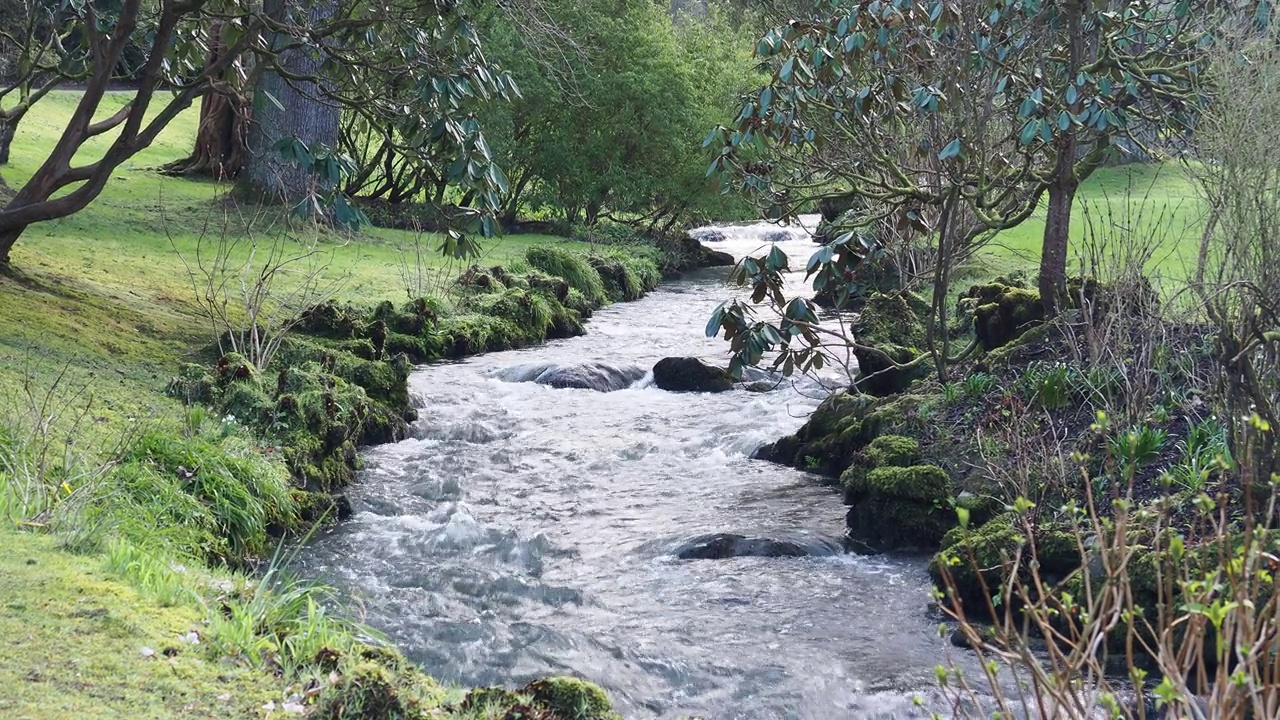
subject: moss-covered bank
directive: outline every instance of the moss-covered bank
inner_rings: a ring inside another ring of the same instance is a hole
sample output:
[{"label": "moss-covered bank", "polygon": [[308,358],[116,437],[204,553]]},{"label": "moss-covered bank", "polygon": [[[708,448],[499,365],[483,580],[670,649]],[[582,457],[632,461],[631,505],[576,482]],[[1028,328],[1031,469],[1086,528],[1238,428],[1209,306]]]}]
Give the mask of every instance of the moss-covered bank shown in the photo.
[{"label": "moss-covered bank", "polygon": [[[847,534],[855,547],[868,552],[923,551],[933,554],[930,570],[935,583],[973,615],[1006,601],[1009,578],[1036,579],[1055,592],[1076,587],[1099,541],[1085,508],[1094,507],[1104,528],[1124,508],[1133,592],[1142,607],[1155,608],[1157,577],[1169,578],[1168,541],[1156,542],[1154,527],[1191,545],[1206,511],[1221,512],[1230,524],[1244,506],[1244,489],[1229,479],[1225,430],[1203,399],[1212,342],[1207,329],[1160,319],[1151,286],[1141,283],[1126,291],[1076,279],[1069,284],[1075,299],[1064,316],[1046,325],[1036,291],[1004,278],[960,293],[956,308],[961,338],[976,341],[978,352],[951,371],[952,382],[940,383],[930,369],[887,369],[875,381],[828,396],[798,431],[758,450],[757,457],[823,475],[841,487],[848,510]],[[871,295],[853,329],[860,342],[890,354],[901,364],[921,356],[927,308],[910,295]],[[884,368],[862,363],[864,377]],[[1130,360],[1123,349],[1138,348]]]}]

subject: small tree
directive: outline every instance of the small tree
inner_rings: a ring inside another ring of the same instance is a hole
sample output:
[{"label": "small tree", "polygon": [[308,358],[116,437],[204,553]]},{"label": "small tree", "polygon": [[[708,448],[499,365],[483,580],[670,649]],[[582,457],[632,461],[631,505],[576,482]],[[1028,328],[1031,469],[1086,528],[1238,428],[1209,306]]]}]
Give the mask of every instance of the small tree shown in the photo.
[{"label": "small tree", "polygon": [[[992,1],[948,3],[937,0],[879,0],[869,3],[817,2],[811,15],[770,31],[758,42],[757,53],[772,71],[771,82],[746,100],[732,127],[718,129],[709,142],[720,151],[710,171],[723,173],[741,189],[763,197],[769,217],[785,218],[827,197],[856,197],[869,209],[842,230],[859,230],[891,217],[927,236],[936,235],[949,197],[958,209],[948,217],[963,224],[953,242],[938,238],[941,259],[963,255],[964,240],[1023,223],[1047,197],[1048,213],[1042,251],[1042,300],[1049,314],[1056,313],[1065,284],[1070,212],[1077,187],[1140,125],[1156,129],[1156,137],[1180,125],[1194,104],[1202,32],[1197,22],[1207,11],[1196,3],[1131,2],[1115,3]],[[831,263],[857,261],[860,253],[835,251],[819,257],[813,268],[817,277],[844,276],[849,268]]]},{"label": "small tree", "polygon": [[53,6],[41,0],[2,0],[0,4],[0,165],[8,164],[12,144],[18,125],[34,105],[63,82],[84,78],[89,57],[89,48],[75,45],[68,36],[67,27]]},{"label": "small tree", "polygon": [[1232,443],[1237,452],[1251,446],[1260,460],[1245,484],[1249,488],[1264,488],[1280,474],[1280,286],[1280,176],[1280,155],[1265,119],[1280,111],[1280,52],[1277,47],[1278,32],[1273,28],[1259,32],[1252,19],[1224,29],[1218,36],[1212,75],[1215,87],[1222,88],[1195,127],[1195,145],[1204,162],[1189,167],[1209,211],[1201,241],[1194,284],[1217,334],[1216,354],[1222,370],[1220,381],[1227,417],[1231,418]]}]

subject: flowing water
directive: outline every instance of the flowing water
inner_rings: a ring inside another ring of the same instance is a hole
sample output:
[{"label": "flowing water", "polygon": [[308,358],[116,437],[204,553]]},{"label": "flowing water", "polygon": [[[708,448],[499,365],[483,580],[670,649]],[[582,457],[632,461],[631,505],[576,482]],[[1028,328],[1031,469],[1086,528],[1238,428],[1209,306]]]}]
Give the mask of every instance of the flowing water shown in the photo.
[{"label": "flowing water", "polygon": [[[844,511],[836,491],[811,475],[748,458],[757,447],[799,427],[823,395],[816,383],[784,384],[768,393],[676,394],[653,388],[646,370],[662,357],[693,355],[724,364],[726,344],[704,336],[705,323],[716,306],[732,294],[721,268],[670,282],[640,301],[612,306],[595,314],[584,337],[420,369],[409,382],[424,404],[410,440],[365,451],[365,469],[349,495],[356,514],[318,538],[304,560],[305,571],[340,586],[361,602],[367,619],[434,676],[467,685],[518,684],[548,674],[575,674],[605,686],[626,718],[815,718],[918,717],[910,698],[927,691],[946,648],[926,607],[930,587],[923,559],[837,553]],[[708,533],[735,533],[807,550],[803,556],[678,559]],[[713,246],[741,256],[776,241],[800,268],[815,247],[803,231],[776,237],[777,227],[721,228],[727,237]],[[531,381],[557,367],[622,388],[613,392],[553,387]]]}]

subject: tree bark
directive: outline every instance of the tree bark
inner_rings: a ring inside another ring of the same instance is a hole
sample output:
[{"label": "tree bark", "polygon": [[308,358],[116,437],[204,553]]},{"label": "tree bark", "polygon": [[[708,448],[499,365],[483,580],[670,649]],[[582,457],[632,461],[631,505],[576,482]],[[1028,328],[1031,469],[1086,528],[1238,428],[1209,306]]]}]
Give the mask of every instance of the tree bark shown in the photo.
[{"label": "tree bark", "polygon": [[[1057,140],[1057,157],[1053,175],[1047,187],[1048,209],[1042,245],[1039,286],[1046,318],[1055,318],[1061,307],[1061,302],[1066,294],[1066,267],[1070,233],[1071,211],[1079,181],[1075,171],[1078,149],[1077,129],[1071,124]],[[1084,50],[1084,40],[1082,22],[1083,7],[1080,0],[1068,0],[1064,7],[1068,21],[1069,62],[1068,77],[1074,77],[1082,66]]]},{"label": "tree bark", "polygon": [[1070,234],[1071,212],[1078,184],[1073,171],[1072,162],[1065,153],[1075,154],[1074,137],[1071,142],[1064,143],[1053,180],[1047,188],[1048,208],[1042,246],[1039,280],[1039,288],[1046,317],[1056,317],[1062,306],[1062,301],[1066,294],[1066,268]]},{"label": "tree bark", "polygon": [[[248,131],[251,107],[237,80],[241,76],[238,59],[223,75],[222,82],[217,83],[201,99],[198,130],[192,154],[187,158],[166,165],[163,170],[166,174],[190,176],[208,176],[218,181],[233,179],[239,174],[248,151]],[[223,35],[222,23],[217,23],[211,33],[211,45],[205,67],[214,66],[225,58],[228,51]]]},{"label": "tree bark", "polygon": [[9,164],[11,145],[16,133],[16,128],[22,116],[20,114],[12,116],[6,115],[0,117],[0,165]]},{"label": "tree bark", "polygon": [[[263,67],[254,88],[248,146],[249,150],[240,178],[241,188],[252,197],[295,204],[317,192],[323,192],[311,170],[286,161],[274,147],[282,139],[295,138],[314,151],[318,147],[336,148],[339,141],[340,107],[326,99],[322,82],[307,80],[289,80],[271,67]],[[313,78],[321,76],[322,58],[312,50],[291,46],[291,38],[277,34],[271,45],[280,50],[276,62],[288,75]],[[308,4],[307,14],[312,27],[322,25],[334,12],[333,4],[327,0],[316,0]],[[285,0],[269,0],[263,5],[267,16],[279,20],[286,16],[288,4]]]}]

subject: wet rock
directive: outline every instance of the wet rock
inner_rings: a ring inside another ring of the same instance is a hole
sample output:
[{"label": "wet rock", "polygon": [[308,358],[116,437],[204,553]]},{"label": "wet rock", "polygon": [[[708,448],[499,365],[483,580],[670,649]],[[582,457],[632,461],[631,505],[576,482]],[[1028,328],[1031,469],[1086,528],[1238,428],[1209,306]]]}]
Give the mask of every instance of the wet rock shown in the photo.
[{"label": "wet rock", "polygon": [[723,392],[733,389],[733,378],[726,370],[709,365],[695,358],[685,357],[676,358],[665,358],[657,363],[653,369],[655,384],[661,389],[674,392]]},{"label": "wet rock", "polygon": [[703,243],[712,242],[722,242],[727,240],[727,235],[721,230],[714,228],[701,228],[690,231],[691,238]]},{"label": "wet rock", "polygon": [[750,536],[733,533],[714,533],[697,537],[684,541],[674,552],[675,557],[683,560],[704,559],[724,559],[736,557],[791,557],[829,556],[843,553],[843,548],[833,541],[822,539],[780,539]]},{"label": "wet rock", "polygon": [[728,252],[706,249],[701,264],[702,267],[721,267],[736,265],[736,258]]},{"label": "wet rock", "polygon": [[767,233],[764,238],[765,242],[772,243],[784,243],[790,241],[792,238],[792,234],[786,230],[775,230]]},{"label": "wet rock", "polygon": [[608,392],[629,388],[644,377],[648,373],[638,366],[626,366],[616,367],[600,363],[586,363],[574,365],[559,365],[552,363],[542,363],[515,366],[497,371],[492,376],[508,382],[532,382],[559,389],[577,388]]}]

